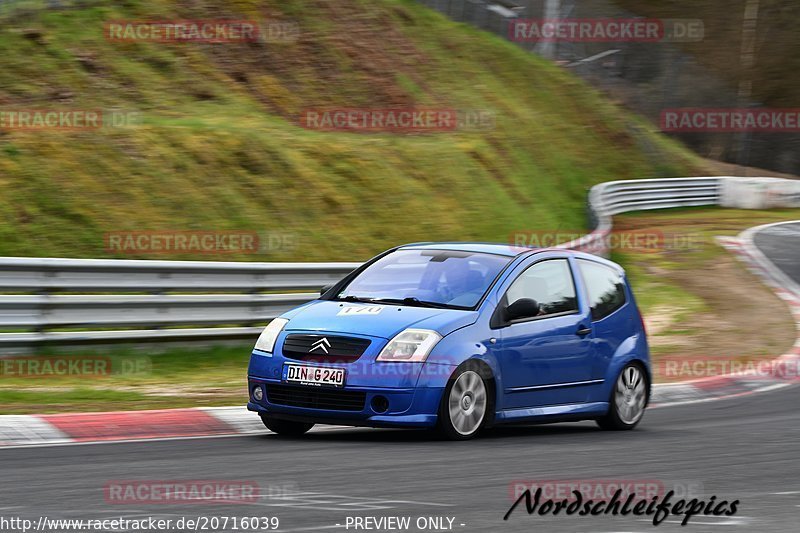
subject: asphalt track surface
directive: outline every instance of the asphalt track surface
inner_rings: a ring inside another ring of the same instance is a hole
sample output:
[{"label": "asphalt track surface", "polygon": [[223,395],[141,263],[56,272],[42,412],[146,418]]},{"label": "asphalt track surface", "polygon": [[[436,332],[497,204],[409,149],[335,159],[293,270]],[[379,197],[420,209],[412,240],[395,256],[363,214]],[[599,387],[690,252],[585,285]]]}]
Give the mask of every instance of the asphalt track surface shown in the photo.
[{"label": "asphalt track surface", "polygon": [[772,262],[797,283],[800,284],[800,222],[794,223],[769,226],[757,232],[753,239],[754,243]]},{"label": "asphalt track surface", "polygon": [[[800,463],[797,459],[800,440],[800,387],[792,386],[764,394],[648,410],[641,425],[633,432],[604,432],[590,422],[536,426],[497,428],[483,438],[468,442],[435,441],[424,431],[322,428],[294,440],[269,434],[236,437],[0,449],[0,517],[47,518],[148,518],[278,516],[281,531],[366,531],[345,526],[349,517],[411,516],[411,531],[444,531],[449,529],[417,529],[416,520],[423,517],[453,517],[452,531],[569,531],[574,532],[701,531],[798,531],[800,520]],[[650,516],[528,516],[522,505],[505,522],[502,518],[512,504],[511,487],[516,480],[628,480],[632,482],[657,482],[667,487],[689,487],[694,497],[739,500],[738,512],[732,517],[694,516],[686,527],[679,526],[682,517],[670,517],[655,529]],[[206,479],[256,481],[261,487],[261,497],[251,504],[113,504],[104,499],[104,488],[110,481],[129,480],[177,480]],[[774,241],[768,236],[756,235],[756,244],[767,254],[785,255],[787,249],[800,250],[800,237],[787,237],[785,225]]]}]

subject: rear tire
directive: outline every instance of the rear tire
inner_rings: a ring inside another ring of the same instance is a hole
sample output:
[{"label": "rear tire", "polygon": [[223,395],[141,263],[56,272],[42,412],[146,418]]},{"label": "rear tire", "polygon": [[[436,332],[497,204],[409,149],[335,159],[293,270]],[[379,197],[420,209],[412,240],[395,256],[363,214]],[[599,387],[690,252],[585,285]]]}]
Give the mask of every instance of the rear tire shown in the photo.
[{"label": "rear tire", "polygon": [[279,435],[286,436],[301,436],[310,430],[315,424],[311,423],[296,422],[287,420],[277,419],[265,416],[261,416],[261,419],[267,429]]},{"label": "rear tire", "polygon": [[440,404],[437,420],[437,432],[443,437],[450,440],[467,440],[475,437],[487,424],[493,403],[490,398],[492,389],[488,382],[488,371],[477,365],[466,365],[456,370],[445,389]]},{"label": "rear tire", "polygon": [[609,399],[609,410],[606,416],[595,420],[599,427],[605,430],[630,430],[637,426],[643,417],[647,401],[648,379],[646,374],[641,365],[634,363],[628,363],[622,370],[616,380]]}]

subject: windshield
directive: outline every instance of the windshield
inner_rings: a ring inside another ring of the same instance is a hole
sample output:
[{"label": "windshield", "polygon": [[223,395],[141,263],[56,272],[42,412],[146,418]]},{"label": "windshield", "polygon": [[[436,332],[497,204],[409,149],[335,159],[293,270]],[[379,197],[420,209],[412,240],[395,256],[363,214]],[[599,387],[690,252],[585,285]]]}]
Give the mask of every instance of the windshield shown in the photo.
[{"label": "windshield", "polygon": [[469,309],[476,306],[500,271],[510,262],[511,258],[494,254],[441,250],[417,250],[401,249],[388,254],[370,265],[346,286],[336,297],[341,300],[368,301],[425,306]]}]

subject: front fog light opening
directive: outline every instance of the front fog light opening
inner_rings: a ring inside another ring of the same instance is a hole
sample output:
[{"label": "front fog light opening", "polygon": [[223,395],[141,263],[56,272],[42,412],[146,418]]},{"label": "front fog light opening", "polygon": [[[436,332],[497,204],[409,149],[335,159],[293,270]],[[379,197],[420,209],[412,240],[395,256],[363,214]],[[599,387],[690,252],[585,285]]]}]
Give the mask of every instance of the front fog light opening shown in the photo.
[{"label": "front fog light opening", "polygon": [[258,401],[262,401],[264,396],[262,387],[258,385],[252,388],[252,396],[254,400]]},{"label": "front fog light opening", "polygon": [[381,414],[386,412],[389,408],[389,400],[385,396],[377,395],[372,398],[371,402],[371,406],[374,412]]}]

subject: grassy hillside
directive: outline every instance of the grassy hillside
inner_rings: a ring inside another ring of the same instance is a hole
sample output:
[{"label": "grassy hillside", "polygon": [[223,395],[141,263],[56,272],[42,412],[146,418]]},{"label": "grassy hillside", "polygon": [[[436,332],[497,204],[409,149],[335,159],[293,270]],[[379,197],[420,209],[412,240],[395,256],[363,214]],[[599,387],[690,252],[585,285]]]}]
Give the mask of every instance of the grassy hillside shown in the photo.
[{"label": "grassy hillside", "polygon": [[[576,78],[500,39],[449,21],[413,1],[338,0],[334,2],[229,0],[178,2],[130,0],[86,3],[91,7],[24,11],[3,15],[0,37],[0,108],[56,109],[97,108],[139,111],[142,121],[135,127],[79,131],[0,131],[0,255],[106,257],[104,233],[129,230],[251,230],[289,233],[299,246],[262,255],[225,256],[245,260],[282,260],[363,259],[386,247],[407,241],[449,239],[506,240],[513,229],[584,227],[584,205],[587,186],[611,179],[684,175],[701,171],[694,156],[611,104]],[[324,107],[405,108],[417,106],[488,111],[496,117],[494,129],[420,134],[372,134],[311,131],[298,126],[303,109]],[[104,22],[113,19],[154,20],[199,18],[252,18],[298,22],[299,38],[291,42],[236,44],[110,43],[104,36]]]}]

